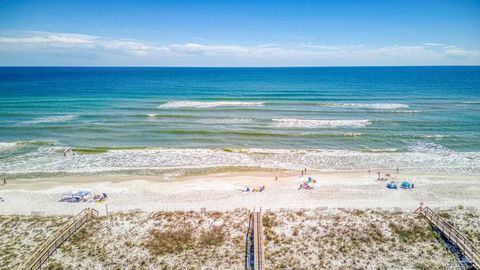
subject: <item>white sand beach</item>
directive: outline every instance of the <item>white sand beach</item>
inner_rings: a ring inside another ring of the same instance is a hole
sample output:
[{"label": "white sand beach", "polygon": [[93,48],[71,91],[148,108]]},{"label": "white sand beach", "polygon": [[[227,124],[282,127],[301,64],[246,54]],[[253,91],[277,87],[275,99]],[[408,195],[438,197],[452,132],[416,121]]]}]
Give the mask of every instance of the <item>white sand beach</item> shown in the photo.
[{"label": "white sand beach", "polygon": [[[70,215],[75,214],[85,207],[92,207],[97,209],[103,214],[121,211],[140,211],[199,210],[204,207],[208,210],[233,210],[237,208],[289,209],[304,208],[373,208],[413,210],[422,202],[431,207],[445,208],[461,205],[467,207],[480,207],[480,183],[477,176],[452,175],[416,174],[402,173],[393,175],[398,185],[405,180],[415,183],[415,188],[408,190],[401,189],[391,190],[386,188],[387,181],[377,181],[377,172],[330,172],[310,171],[303,177],[296,171],[251,170],[253,171],[234,171],[199,175],[181,176],[168,180],[153,176],[92,176],[34,179],[17,179],[8,181],[8,185],[0,186],[0,196],[4,201],[0,203],[0,214],[5,215],[16,214],[29,215],[33,212],[42,215]],[[58,201],[63,193],[84,190],[94,193],[108,193],[107,203],[67,203]],[[305,181],[308,176],[318,181],[312,190],[298,190],[299,185]],[[257,188],[265,184],[265,192],[241,192],[246,187]]]}]

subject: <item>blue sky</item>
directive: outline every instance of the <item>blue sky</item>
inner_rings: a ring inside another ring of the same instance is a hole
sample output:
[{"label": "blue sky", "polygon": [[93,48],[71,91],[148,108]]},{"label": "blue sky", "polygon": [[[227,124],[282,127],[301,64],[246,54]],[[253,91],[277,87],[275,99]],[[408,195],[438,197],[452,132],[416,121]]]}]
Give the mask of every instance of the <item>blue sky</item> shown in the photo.
[{"label": "blue sky", "polygon": [[0,1],[0,65],[49,65],[132,66],[345,66],[368,65],[480,65],[480,1],[279,1],[85,1]]}]

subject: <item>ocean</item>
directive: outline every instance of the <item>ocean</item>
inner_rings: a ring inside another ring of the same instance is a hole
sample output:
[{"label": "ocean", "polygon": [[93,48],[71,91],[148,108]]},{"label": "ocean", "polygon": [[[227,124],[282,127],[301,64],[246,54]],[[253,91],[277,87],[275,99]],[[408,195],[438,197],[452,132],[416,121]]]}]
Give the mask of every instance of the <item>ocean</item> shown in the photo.
[{"label": "ocean", "polygon": [[[169,174],[181,171],[223,168],[261,167],[265,168],[337,170],[400,169],[414,172],[429,172],[480,173],[480,67],[330,67],[308,68],[211,68],[65,67],[0,67],[0,175],[8,178],[87,174]],[[76,154],[64,156],[63,151],[69,147]]]}]

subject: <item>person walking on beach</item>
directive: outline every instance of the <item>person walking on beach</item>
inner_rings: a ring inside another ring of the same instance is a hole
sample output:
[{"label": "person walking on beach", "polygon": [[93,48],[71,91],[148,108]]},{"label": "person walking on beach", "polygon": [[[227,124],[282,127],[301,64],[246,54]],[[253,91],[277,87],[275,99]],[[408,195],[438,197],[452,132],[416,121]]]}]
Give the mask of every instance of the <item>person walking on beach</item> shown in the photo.
[{"label": "person walking on beach", "polygon": [[3,178],[3,185],[6,185],[7,183],[6,178]]},{"label": "person walking on beach", "polygon": [[301,173],[302,177],[304,175],[304,171],[302,169]]},{"label": "person walking on beach", "polygon": [[396,168],[397,171],[397,175],[399,172],[399,167],[397,165],[397,170]]}]

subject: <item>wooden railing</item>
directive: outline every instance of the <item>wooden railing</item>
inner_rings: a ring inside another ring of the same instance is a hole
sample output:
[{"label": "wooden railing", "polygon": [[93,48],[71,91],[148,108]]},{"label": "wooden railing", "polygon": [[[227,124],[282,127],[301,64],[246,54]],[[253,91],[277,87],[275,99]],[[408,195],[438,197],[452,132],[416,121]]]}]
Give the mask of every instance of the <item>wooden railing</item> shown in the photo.
[{"label": "wooden railing", "polygon": [[480,269],[480,253],[479,249],[472,244],[464,235],[430,208],[421,206],[414,212],[418,212],[422,214],[449,239],[456,245],[457,245],[465,256],[469,258],[473,265],[476,269]]},{"label": "wooden railing", "polygon": [[80,228],[90,219],[98,217],[98,211],[92,208],[85,208],[77,215],[65,224],[61,229],[51,236],[45,241],[37,248],[35,250],[23,266],[22,269],[27,270],[35,270],[40,268],[56,250],[59,247],[72,235]]}]

